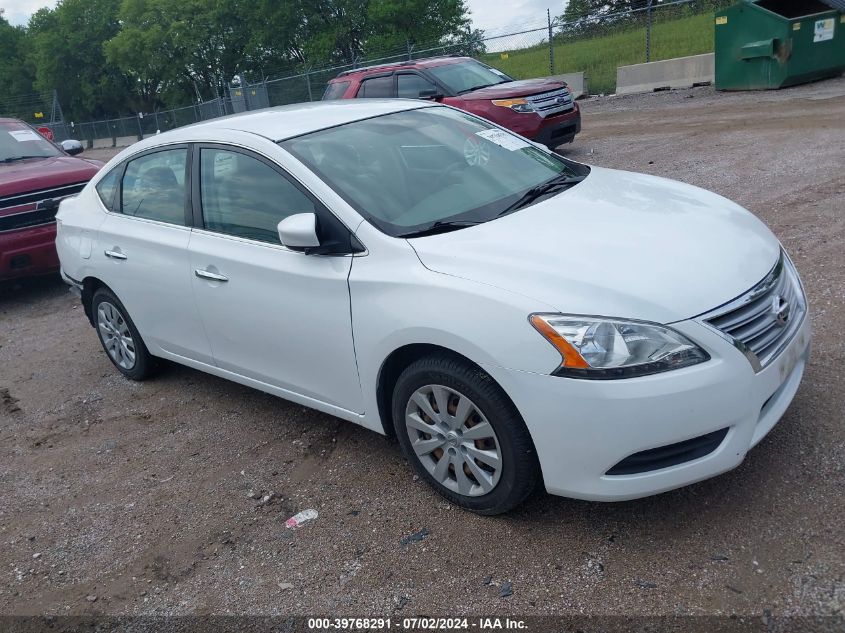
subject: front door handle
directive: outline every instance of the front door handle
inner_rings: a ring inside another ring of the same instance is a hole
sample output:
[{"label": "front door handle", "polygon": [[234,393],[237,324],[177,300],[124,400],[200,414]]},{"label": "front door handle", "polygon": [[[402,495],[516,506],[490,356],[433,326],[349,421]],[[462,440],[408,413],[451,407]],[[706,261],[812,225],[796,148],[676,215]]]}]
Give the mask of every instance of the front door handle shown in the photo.
[{"label": "front door handle", "polygon": [[104,253],[107,257],[114,259],[122,260],[126,260],[127,256],[121,252],[114,250],[105,250]]},{"label": "front door handle", "polygon": [[195,274],[197,277],[209,280],[220,282],[226,282],[229,280],[228,277],[212,272],[206,270],[200,269],[196,269]]}]

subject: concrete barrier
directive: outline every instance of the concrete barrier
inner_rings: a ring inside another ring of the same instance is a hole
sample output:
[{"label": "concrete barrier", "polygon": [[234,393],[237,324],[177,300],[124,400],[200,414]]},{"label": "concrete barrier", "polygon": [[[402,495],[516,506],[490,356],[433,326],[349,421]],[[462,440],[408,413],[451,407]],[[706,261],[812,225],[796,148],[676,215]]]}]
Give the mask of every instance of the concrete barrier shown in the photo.
[{"label": "concrete barrier", "polygon": [[550,79],[560,81],[567,83],[574,98],[577,99],[587,94],[587,80],[584,72],[578,72],[576,73],[571,73],[551,76]]},{"label": "concrete barrier", "polygon": [[648,92],[656,90],[674,88],[689,88],[695,85],[713,83],[715,75],[715,57],[714,53],[705,54],[621,67],[617,68],[617,94],[628,94]]}]

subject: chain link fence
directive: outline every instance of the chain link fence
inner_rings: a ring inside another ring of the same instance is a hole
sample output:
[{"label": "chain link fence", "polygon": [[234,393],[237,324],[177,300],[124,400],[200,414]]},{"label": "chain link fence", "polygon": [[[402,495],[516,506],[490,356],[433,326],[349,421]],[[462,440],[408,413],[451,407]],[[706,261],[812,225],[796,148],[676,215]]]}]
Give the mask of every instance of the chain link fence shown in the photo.
[{"label": "chain link fence", "polygon": [[412,45],[345,64],[303,68],[274,77],[251,81],[241,74],[219,98],[184,107],[133,116],[81,123],[55,122],[49,125],[58,141],[68,138],[87,140],[89,145],[116,145],[193,123],[229,114],[273,106],[320,100],[328,81],[344,71],[368,65],[383,64],[441,55],[461,55],[472,56],[519,79],[584,71],[591,93],[614,93],[617,67],[627,65],[711,52],[714,48],[714,11],[731,4],[734,0],[635,0],[639,8],[624,12],[603,14],[565,21],[548,13],[515,32],[467,32],[466,37],[425,45]]}]

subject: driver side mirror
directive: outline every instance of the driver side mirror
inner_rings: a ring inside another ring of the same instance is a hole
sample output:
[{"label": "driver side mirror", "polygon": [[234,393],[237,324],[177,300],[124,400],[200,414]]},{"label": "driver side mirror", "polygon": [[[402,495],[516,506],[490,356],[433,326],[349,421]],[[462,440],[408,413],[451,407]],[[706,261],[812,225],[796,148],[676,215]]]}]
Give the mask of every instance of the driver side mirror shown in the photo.
[{"label": "driver side mirror", "polygon": [[433,88],[431,89],[421,90],[418,95],[418,99],[423,99],[437,101],[441,101],[445,96],[437,90]]},{"label": "driver side mirror", "polygon": [[314,248],[320,246],[320,242],[317,232],[316,215],[313,213],[299,213],[287,217],[278,223],[277,228],[280,240],[283,245],[294,250],[300,250]]},{"label": "driver side mirror", "polygon": [[77,155],[83,152],[83,146],[81,142],[77,140],[68,139],[61,142],[60,145],[64,151],[68,154],[72,156]]}]

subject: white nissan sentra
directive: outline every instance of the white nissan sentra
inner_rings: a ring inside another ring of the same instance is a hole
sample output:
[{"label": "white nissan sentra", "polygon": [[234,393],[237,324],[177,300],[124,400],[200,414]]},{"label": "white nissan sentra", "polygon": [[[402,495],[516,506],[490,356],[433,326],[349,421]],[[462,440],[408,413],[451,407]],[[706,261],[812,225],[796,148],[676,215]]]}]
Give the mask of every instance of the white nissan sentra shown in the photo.
[{"label": "white nissan sentra", "polygon": [[621,500],[661,493],[735,468],[782,416],[798,389],[809,353],[811,333],[806,298],[794,266],[774,235],[752,214],[717,194],[666,179],[580,165],[470,114],[426,101],[363,100],[282,107],[206,122],[140,141],[113,158],[78,196],[60,203],[57,244],[64,278],[78,294],[108,356],[124,376],[138,381],[151,375],[159,358],[167,359],[262,390],[395,437],[416,472],[452,502],[482,514],[502,513],[519,504],[540,483],[553,494],[592,500]]}]

